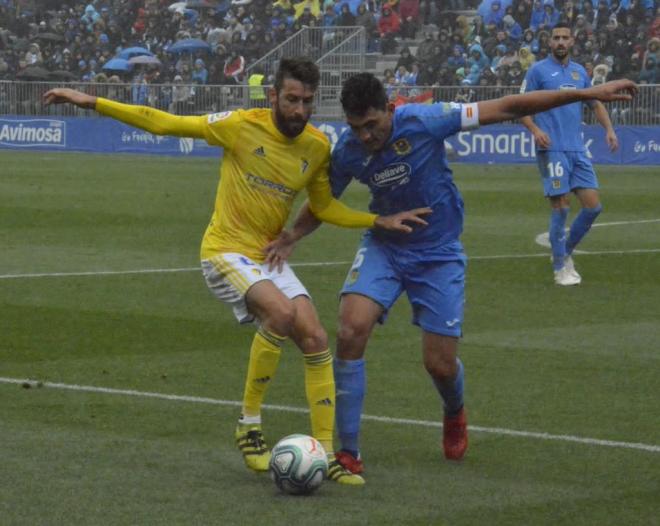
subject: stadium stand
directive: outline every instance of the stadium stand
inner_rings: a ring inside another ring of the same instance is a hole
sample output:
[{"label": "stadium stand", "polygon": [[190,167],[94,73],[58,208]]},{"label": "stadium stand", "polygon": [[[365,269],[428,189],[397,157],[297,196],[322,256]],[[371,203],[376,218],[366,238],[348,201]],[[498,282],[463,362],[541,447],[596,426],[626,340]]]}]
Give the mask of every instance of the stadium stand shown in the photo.
[{"label": "stadium stand", "polygon": [[[393,98],[425,98],[427,91],[421,87],[461,86],[453,91],[455,100],[475,100],[479,93],[499,95],[520,84],[529,65],[547,56],[550,30],[559,20],[571,24],[576,40],[572,58],[584,65],[596,81],[627,77],[645,85],[658,83],[658,50],[660,46],[660,11],[655,0],[419,0],[301,0],[193,0],[173,2],[169,0],[68,0],[0,0],[0,80],[95,83],[125,91],[130,84],[129,101],[180,111],[198,107],[194,101],[202,91],[194,87],[201,85],[249,85],[251,64],[304,27],[363,26],[367,36],[368,68],[383,77]],[[168,85],[167,96],[154,100],[150,85]],[[30,89],[23,89],[21,98],[28,100]],[[261,82],[269,84],[268,74]]]}]

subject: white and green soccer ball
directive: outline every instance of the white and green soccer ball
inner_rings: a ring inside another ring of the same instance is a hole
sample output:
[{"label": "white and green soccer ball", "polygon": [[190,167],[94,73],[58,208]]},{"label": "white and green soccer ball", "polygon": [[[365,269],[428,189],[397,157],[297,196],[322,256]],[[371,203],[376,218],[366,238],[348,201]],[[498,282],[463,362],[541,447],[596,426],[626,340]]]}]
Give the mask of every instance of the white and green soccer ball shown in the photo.
[{"label": "white and green soccer ball", "polygon": [[328,467],[327,454],[320,442],[313,437],[301,434],[293,434],[283,438],[273,447],[269,468],[271,477],[277,486],[284,492],[295,495],[305,495],[314,492],[322,483],[327,476]]}]

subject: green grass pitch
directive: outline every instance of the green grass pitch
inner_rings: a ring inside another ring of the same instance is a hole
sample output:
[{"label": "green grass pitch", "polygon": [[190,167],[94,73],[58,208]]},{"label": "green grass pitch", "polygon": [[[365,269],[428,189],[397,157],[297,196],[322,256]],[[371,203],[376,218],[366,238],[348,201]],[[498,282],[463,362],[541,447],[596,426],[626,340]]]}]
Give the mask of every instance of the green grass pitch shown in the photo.
[{"label": "green grass pitch", "polygon": [[[267,476],[247,472],[232,440],[253,328],[237,326],[229,309],[211,297],[198,270],[199,241],[210,215],[217,182],[217,160],[1,152],[0,160],[0,525],[309,525],[660,525],[660,177],[657,168],[600,167],[604,211],[575,260],[584,282],[577,288],[554,287],[547,249],[536,244],[535,237],[547,230],[548,215],[535,166],[454,166],[456,182],[464,195],[467,213],[464,240],[469,256],[465,334],[460,351],[466,366],[470,448],[463,463],[445,462],[440,449],[440,403],[421,365],[420,334],[410,323],[410,311],[404,297],[394,308],[386,325],[376,330],[368,350],[367,416],[363,426],[363,451],[367,467],[367,486],[356,489],[326,483],[314,497],[298,498],[280,494]],[[336,324],[337,295],[360,235],[326,225],[299,246],[293,258],[297,272],[309,289],[332,339]],[[266,402],[280,407],[264,411],[265,432],[271,443],[288,433],[309,432],[308,415],[288,408],[305,408],[302,361],[294,346],[288,345]],[[366,209],[367,190],[352,185],[343,200]],[[20,378],[43,382],[22,386]],[[72,390],[70,386],[90,386],[95,390]]]}]

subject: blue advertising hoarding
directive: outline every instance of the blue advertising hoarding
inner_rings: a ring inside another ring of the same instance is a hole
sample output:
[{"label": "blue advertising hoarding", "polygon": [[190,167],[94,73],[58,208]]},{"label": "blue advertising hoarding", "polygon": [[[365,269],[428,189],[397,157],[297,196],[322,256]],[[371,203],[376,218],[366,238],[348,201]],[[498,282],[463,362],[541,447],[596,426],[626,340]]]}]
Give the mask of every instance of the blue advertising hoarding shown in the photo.
[{"label": "blue advertising hoarding", "polygon": [[[5,116],[0,119],[0,149],[29,150],[74,151],[96,153],[128,153],[185,156],[221,156],[221,149],[209,146],[204,140],[154,135],[107,118],[75,118],[71,117],[35,118]],[[469,132],[462,132],[449,138],[446,142],[452,161],[474,163],[524,163],[535,162],[535,151],[532,137],[526,129],[519,125],[491,125]],[[584,126],[584,141],[587,153],[596,164],[660,165],[660,135],[657,127],[616,126],[620,147],[616,152],[610,152],[606,144],[604,130],[598,126]],[[327,135],[333,145],[347,126],[341,122],[315,122],[317,126]]]}]

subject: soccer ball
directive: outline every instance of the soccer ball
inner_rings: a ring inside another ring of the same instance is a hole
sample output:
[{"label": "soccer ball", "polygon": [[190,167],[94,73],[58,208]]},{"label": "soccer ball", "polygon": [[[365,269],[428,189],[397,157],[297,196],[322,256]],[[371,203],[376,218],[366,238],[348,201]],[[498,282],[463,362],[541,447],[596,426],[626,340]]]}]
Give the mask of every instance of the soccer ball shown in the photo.
[{"label": "soccer ball", "polygon": [[320,486],[327,475],[328,467],[327,455],[321,443],[311,436],[300,434],[293,434],[283,438],[273,447],[269,468],[271,477],[277,486],[284,492],[295,495],[304,495],[312,493]]}]

